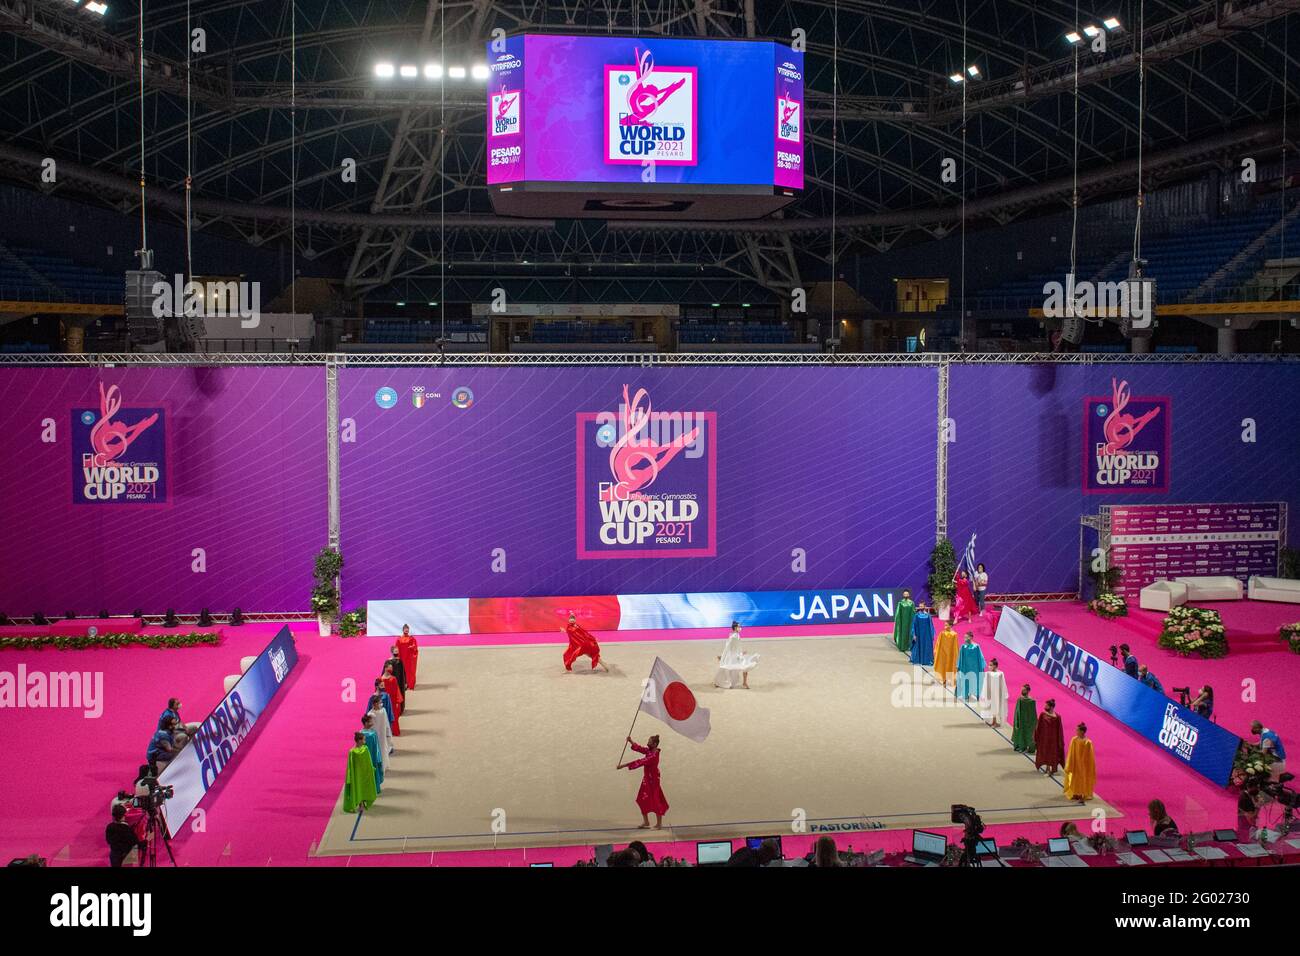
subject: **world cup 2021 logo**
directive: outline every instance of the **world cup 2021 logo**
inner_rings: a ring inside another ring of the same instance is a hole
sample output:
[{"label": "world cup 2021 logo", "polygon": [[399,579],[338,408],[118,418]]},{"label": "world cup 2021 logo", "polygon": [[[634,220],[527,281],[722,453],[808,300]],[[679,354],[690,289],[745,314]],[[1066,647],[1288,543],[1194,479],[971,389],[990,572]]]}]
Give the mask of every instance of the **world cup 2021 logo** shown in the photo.
[{"label": "world cup 2021 logo", "polygon": [[490,111],[491,133],[493,137],[509,136],[521,133],[521,94],[520,90],[510,91],[503,82],[499,91],[490,95]]},{"label": "world cup 2021 logo", "polygon": [[715,412],[654,410],[647,390],[624,385],[618,411],[577,413],[577,558],[711,557],[716,555],[716,467],[717,417]]},{"label": "world cup 2021 logo", "polygon": [[1084,425],[1084,491],[1091,493],[1166,492],[1169,487],[1170,465],[1170,400],[1166,397],[1132,397],[1128,382],[1112,378],[1112,395],[1085,398]]},{"label": "world cup 2021 logo", "polygon": [[73,504],[120,505],[159,505],[168,503],[166,448],[167,411],[162,407],[126,407],[117,385],[106,387],[100,383],[98,408],[73,408],[71,413]]},{"label": "world cup 2021 logo", "polygon": [[694,166],[698,164],[697,68],[691,67],[669,67],[656,65],[651,50],[636,48],[634,65],[605,66],[605,163],[610,164],[641,164],[649,162],[664,165]]}]

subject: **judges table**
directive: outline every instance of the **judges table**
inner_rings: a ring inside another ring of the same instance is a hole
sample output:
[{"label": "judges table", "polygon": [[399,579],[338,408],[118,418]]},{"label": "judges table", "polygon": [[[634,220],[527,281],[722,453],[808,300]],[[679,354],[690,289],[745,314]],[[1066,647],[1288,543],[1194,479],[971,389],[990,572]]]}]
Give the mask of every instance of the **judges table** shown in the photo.
[{"label": "judges table", "polygon": [[[1121,842],[1118,852],[1096,853],[1084,844],[1074,843],[1075,853],[1065,856],[1044,856],[1038,860],[1001,856],[998,860],[984,859],[980,865],[991,867],[1107,867],[1130,866],[1193,867],[1240,867],[1300,864],[1300,833],[1294,833],[1265,847],[1255,843],[1200,841],[1189,851],[1185,839],[1177,847],[1147,846],[1132,848]],[[915,866],[904,859],[909,853],[887,854],[881,866]]]}]

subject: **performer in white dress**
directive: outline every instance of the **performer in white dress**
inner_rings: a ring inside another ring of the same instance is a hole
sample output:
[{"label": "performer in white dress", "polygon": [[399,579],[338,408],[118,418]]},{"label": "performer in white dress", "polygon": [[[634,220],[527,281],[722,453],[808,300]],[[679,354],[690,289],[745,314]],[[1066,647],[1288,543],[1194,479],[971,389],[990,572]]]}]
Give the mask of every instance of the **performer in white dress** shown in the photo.
[{"label": "performer in white dress", "polygon": [[383,768],[386,774],[388,770],[389,756],[394,750],[391,727],[379,696],[374,694],[371,699],[371,709],[369,713],[373,720],[373,728],[376,732]]},{"label": "performer in white dress", "polygon": [[719,668],[715,677],[715,686],[725,689],[732,689],[739,685],[742,689],[748,689],[748,672],[757,664],[759,655],[755,654],[749,655],[744,654],[740,642],[740,626],[738,622],[733,621],[730,633],[722,653],[718,658]]},{"label": "performer in white dress", "polygon": [[1005,675],[999,668],[997,658],[992,658],[983,676],[980,700],[983,716],[990,725],[996,727],[1007,721],[1008,693]]}]

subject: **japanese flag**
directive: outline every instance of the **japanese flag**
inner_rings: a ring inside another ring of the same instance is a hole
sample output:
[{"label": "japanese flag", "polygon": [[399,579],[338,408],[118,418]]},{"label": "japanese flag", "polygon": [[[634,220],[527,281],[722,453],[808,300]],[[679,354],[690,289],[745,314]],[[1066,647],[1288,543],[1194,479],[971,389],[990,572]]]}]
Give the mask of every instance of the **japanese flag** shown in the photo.
[{"label": "japanese flag", "polygon": [[699,706],[693,693],[676,672],[657,656],[643,688],[640,711],[655,717],[683,735],[697,742],[705,740],[711,731],[709,710]]}]

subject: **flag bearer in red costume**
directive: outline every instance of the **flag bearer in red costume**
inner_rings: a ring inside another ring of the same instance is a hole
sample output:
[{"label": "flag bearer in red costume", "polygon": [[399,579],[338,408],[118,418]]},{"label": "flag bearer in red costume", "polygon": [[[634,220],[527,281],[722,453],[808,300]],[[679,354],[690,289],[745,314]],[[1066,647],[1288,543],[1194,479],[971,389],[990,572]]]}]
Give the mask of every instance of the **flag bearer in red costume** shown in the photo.
[{"label": "flag bearer in red costume", "polygon": [[581,656],[590,656],[592,663],[592,671],[599,665],[608,673],[608,666],[600,662],[600,647],[594,636],[576,623],[576,614],[570,613],[566,630],[569,643],[563,658],[566,671],[571,671],[573,663]]},{"label": "flag bearer in red costume", "polygon": [[653,813],[656,818],[654,829],[662,829],[662,817],[667,813],[669,806],[660,783],[659,760],[659,737],[656,735],[649,738],[645,747],[636,744],[629,736],[626,741],[634,751],[645,756],[626,764],[619,764],[618,769],[643,769],[643,779],[636,798],[636,803],[642,814],[643,821],[639,828],[650,828],[649,814]]}]

